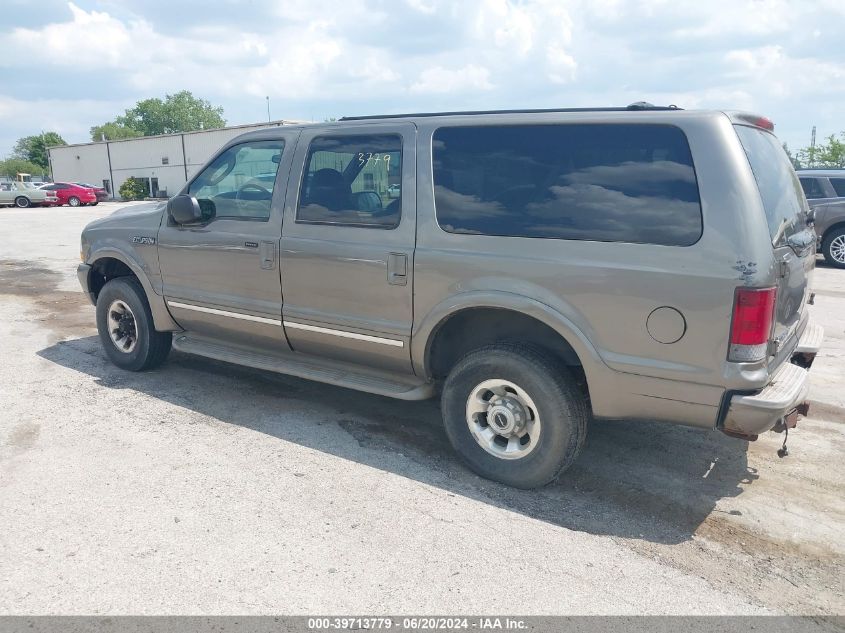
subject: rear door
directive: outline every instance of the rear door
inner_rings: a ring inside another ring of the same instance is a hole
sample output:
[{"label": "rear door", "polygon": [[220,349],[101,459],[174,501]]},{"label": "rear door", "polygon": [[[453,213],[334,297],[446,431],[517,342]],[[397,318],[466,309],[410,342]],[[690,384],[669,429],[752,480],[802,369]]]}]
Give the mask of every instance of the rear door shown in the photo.
[{"label": "rear door", "polygon": [[809,280],[815,264],[816,243],[814,230],[807,225],[808,208],[799,180],[778,139],[771,133],[760,128],[744,125],[735,125],[736,129],[747,156],[756,180],[766,214],[778,269],[778,288],[773,337],[775,344],[775,353],[784,352],[801,321],[809,290]]},{"label": "rear door", "polygon": [[412,324],[413,257],[415,242],[415,125],[396,123],[305,130],[300,138],[288,190],[281,244],[281,273],[285,297],[284,324],[289,343],[296,351],[411,373],[409,344]]}]

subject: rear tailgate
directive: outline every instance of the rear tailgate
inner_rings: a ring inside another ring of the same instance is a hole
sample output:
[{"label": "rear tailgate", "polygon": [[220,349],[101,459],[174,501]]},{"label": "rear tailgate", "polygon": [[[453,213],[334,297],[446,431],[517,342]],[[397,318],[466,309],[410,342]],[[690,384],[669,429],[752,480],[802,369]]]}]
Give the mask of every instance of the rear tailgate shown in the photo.
[{"label": "rear tailgate", "polygon": [[770,350],[770,373],[792,354],[805,323],[804,313],[812,271],[815,265],[815,232],[807,224],[808,207],[800,183],[786,154],[777,138],[768,130],[752,125],[736,124],[735,128],[744,148],[759,189],[772,240],[777,270],[777,296]]}]

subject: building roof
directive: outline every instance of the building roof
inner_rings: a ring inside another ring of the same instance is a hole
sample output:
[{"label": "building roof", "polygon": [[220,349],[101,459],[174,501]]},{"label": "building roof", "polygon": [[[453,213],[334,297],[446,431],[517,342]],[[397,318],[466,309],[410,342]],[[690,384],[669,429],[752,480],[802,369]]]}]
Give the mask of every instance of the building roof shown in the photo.
[{"label": "building roof", "polygon": [[48,149],[52,149],[76,147],[95,145],[109,143],[118,143],[172,137],[186,135],[190,135],[207,133],[225,130],[245,130],[253,128],[268,128],[291,125],[298,125],[310,123],[306,121],[290,120],[279,119],[267,122],[246,124],[216,128],[212,128],[187,132],[181,132],[157,135],[144,136],[120,139],[101,141],[95,141],[63,145],[49,146]]}]

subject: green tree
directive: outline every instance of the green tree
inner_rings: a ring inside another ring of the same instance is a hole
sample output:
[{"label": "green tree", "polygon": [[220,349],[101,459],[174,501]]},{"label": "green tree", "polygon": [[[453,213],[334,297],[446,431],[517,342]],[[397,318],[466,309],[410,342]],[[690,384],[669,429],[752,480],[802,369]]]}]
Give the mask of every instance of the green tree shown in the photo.
[{"label": "green tree", "polygon": [[143,135],[154,135],[192,131],[223,127],[227,123],[223,117],[223,108],[212,106],[210,102],[193,96],[190,91],[184,90],[172,95],[166,95],[164,100],[155,98],[139,101],[133,108],[126,110],[125,114],[116,118],[114,124],[139,131]]},{"label": "green tree", "polygon": [[90,132],[92,141],[112,140],[117,140],[129,138],[133,138],[141,136],[140,132],[134,129],[120,125],[114,122],[109,122],[101,125],[91,127]]},{"label": "green tree", "polygon": [[125,200],[137,200],[142,199],[148,195],[147,188],[148,184],[146,181],[130,177],[119,187],[119,195]]},{"label": "green tree", "polygon": [[804,148],[797,152],[797,157],[801,164],[806,167],[823,168],[845,168],[845,134],[843,131],[838,139],[835,135],[830,135],[820,144]]},{"label": "green tree", "polygon": [[44,170],[48,170],[49,164],[46,148],[54,146],[67,145],[66,141],[56,132],[46,132],[39,135],[28,136],[19,139],[13,149],[12,153],[13,157],[31,162],[39,166]]},{"label": "green tree", "polygon": [[[831,135],[826,139],[826,143],[819,146],[816,158],[821,167],[840,168],[845,168],[845,141],[837,139],[835,135]],[[841,132],[840,137],[845,140],[845,132]]]},{"label": "green tree", "polygon": [[33,175],[43,176],[48,170],[30,161],[18,158],[10,158],[0,162],[0,174],[14,180],[18,173],[27,173]]}]

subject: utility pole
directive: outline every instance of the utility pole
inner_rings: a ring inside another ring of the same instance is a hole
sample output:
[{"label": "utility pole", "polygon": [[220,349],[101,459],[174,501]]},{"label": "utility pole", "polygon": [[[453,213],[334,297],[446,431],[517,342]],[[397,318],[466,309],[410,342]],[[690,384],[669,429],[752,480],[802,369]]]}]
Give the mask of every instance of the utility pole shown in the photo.
[{"label": "utility pole", "polygon": [[268,124],[271,120],[270,111],[270,97],[266,96],[267,114],[268,120]]},{"label": "utility pole", "polygon": [[811,135],[810,156],[810,163],[809,167],[815,167],[815,159],[816,137],[816,126],[813,126]]}]

